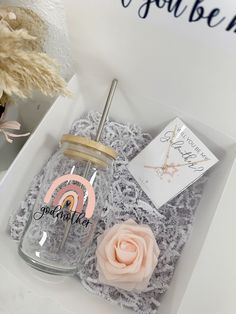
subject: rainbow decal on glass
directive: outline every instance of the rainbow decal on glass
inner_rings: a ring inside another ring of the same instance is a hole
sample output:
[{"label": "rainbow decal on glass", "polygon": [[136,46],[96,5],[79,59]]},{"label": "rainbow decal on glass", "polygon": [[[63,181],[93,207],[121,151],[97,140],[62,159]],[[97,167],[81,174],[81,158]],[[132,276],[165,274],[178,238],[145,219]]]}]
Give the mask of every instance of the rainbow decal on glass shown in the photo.
[{"label": "rainbow decal on glass", "polygon": [[71,181],[76,181],[80,186],[76,185],[77,184],[71,184],[67,185],[60,190],[56,195],[53,200],[53,206],[61,206],[62,208],[66,206],[72,211],[75,211],[79,213],[82,211],[84,203],[84,191],[79,187],[84,186],[88,196],[87,207],[85,211],[85,216],[88,220],[92,217],[95,207],[95,195],[94,190],[92,186],[89,181],[79,175],[69,174],[60,177],[53,181],[53,182],[44,198],[45,203],[49,204],[56,189],[63,183]]}]

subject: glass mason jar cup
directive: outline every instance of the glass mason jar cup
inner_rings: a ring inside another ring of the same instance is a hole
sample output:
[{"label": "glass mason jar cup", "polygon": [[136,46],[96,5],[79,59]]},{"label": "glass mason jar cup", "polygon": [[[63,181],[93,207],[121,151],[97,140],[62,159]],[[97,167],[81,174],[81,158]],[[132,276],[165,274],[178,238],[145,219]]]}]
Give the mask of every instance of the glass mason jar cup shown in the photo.
[{"label": "glass mason jar cup", "polygon": [[19,245],[19,254],[25,261],[33,267],[48,273],[57,274],[74,274],[82,265],[90,244],[93,238],[97,222],[99,220],[109,192],[112,175],[112,164],[117,155],[113,149],[87,138],[74,135],[67,134],[62,136],[61,143],[61,147],[48,164],[33,211],[24,232]]}]

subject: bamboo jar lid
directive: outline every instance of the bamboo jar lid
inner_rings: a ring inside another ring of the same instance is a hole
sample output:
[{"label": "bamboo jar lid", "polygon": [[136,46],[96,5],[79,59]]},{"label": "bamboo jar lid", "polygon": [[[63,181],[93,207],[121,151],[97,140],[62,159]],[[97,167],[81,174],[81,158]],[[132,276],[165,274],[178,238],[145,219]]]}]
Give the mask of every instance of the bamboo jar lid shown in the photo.
[{"label": "bamboo jar lid", "polygon": [[91,148],[100,152],[103,153],[109,157],[113,159],[116,159],[118,155],[116,151],[110,147],[106,146],[99,142],[97,142],[88,138],[76,135],[68,134],[64,134],[61,139],[61,143],[68,142],[66,143],[76,144],[74,145],[78,144],[86,147]]}]

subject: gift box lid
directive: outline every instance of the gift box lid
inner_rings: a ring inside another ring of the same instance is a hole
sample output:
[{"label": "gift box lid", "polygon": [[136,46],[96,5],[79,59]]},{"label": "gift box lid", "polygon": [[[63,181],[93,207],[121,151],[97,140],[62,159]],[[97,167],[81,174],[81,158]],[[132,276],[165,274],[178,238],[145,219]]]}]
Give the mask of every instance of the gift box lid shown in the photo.
[{"label": "gift box lid", "polygon": [[[206,1],[193,0],[149,1],[125,0],[111,1],[107,0],[95,1],[77,1],[70,0],[64,1],[67,14],[67,20],[73,54],[80,77],[81,88],[86,98],[88,103],[101,103],[104,98],[104,90],[114,76],[119,79],[122,99],[127,108],[131,108],[135,115],[140,116],[140,121],[148,119],[150,127],[155,127],[156,115],[164,116],[160,107],[174,106],[192,115],[201,121],[236,138],[236,126],[234,122],[235,102],[235,89],[234,82],[236,67],[234,51],[236,47],[235,35],[236,23],[235,11],[236,5],[234,1],[220,2],[216,0]],[[149,115],[149,111],[156,114]]]}]

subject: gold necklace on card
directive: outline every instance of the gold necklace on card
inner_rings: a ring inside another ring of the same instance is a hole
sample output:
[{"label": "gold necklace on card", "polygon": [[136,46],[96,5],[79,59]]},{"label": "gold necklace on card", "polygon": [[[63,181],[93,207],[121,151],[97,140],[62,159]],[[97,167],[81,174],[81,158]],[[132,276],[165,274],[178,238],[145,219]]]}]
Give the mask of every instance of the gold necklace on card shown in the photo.
[{"label": "gold necklace on card", "polygon": [[170,179],[174,177],[179,171],[179,168],[186,166],[193,165],[191,166],[196,165],[203,162],[209,161],[209,159],[205,159],[201,160],[188,162],[182,163],[178,163],[176,164],[172,162],[173,163],[168,163],[168,162],[170,155],[171,148],[176,135],[176,125],[173,131],[171,139],[170,138],[169,144],[167,148],[167,151],[164,162],[162,166],[153,166],[145,165],[144,168],[151,169],[155,171],[155,172],[160,178],[162,180],[164,176],[169,176],[168,180],[169,184],[171,181]]}]

